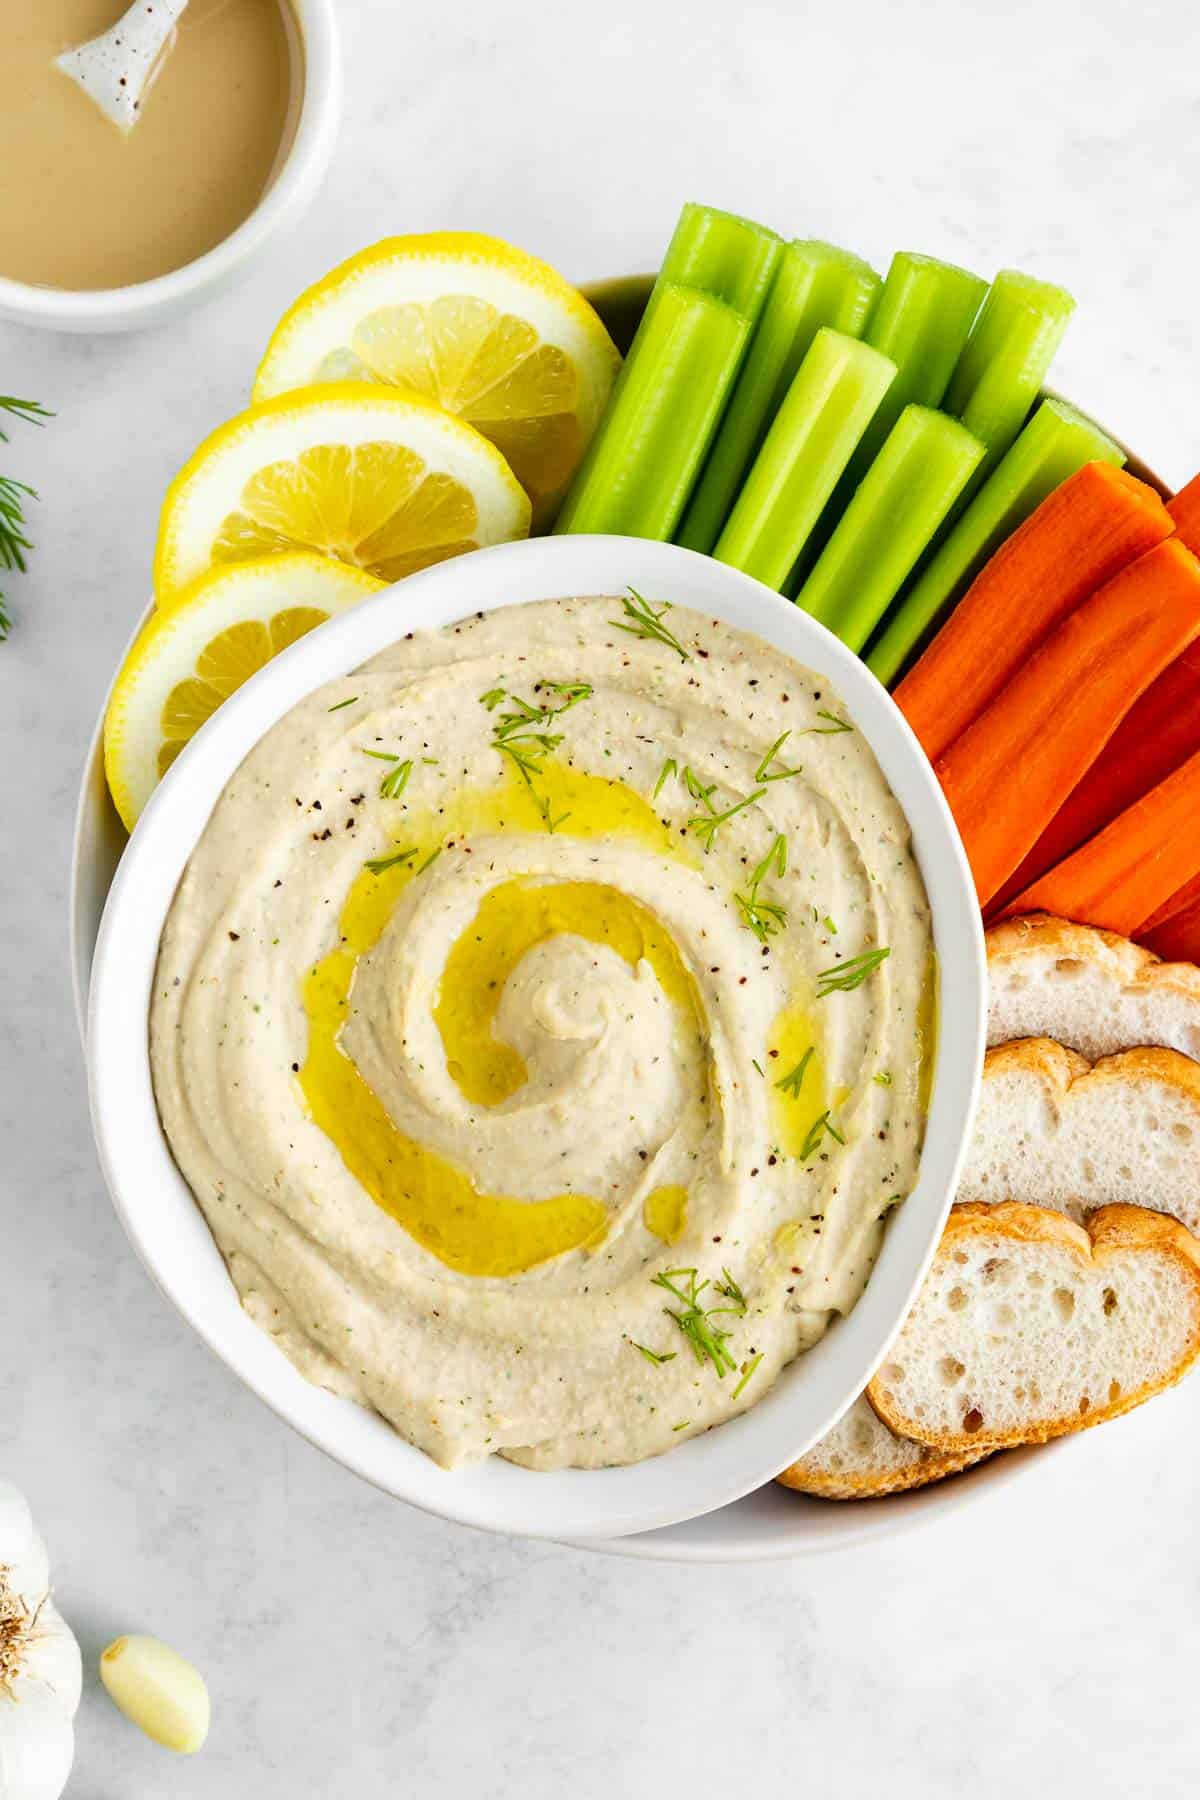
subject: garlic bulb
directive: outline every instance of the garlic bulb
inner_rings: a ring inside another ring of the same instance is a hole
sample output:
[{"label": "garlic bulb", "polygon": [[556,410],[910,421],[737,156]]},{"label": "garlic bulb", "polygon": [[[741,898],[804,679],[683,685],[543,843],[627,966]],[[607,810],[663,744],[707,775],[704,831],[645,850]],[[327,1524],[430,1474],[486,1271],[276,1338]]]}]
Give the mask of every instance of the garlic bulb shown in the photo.
[{"label": "garlic bulb", "polygon": [[50,1598],[48,1556],[24,1498],[12,1484],[0,1480],[0,1800],[57,1800],[66,1784],[74,1754],[73,1720],[81,1693],[81,1656],[75,1639]]}]

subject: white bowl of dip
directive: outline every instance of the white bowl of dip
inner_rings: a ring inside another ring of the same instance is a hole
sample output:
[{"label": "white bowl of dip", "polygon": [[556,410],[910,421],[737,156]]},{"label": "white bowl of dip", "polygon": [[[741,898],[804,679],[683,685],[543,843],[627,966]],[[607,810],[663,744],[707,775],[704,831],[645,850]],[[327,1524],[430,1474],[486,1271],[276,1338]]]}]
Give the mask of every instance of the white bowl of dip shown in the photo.
[{"label": "white bowl of dip", "polygon": [[[978,909],[961,844],[931,768],[890,697],[841,642],[780,596],[722,564],[667,544],[615,538],[562,537],[501,546],[426,571],[313,632],[271,663],[233,696],[195,738],[153,796],[115,872],[96,943],[87,1031],[93,1117],[102,1166],[125,1230],[160,1287],[215,1352],[272,1408],[335,1459],[396,1497],[453,1520],[499,1531],[550,1537],[616,1538],[696,1518],[761,1487],[823,1434],[858,1393],[884,1354],[923,1276],[951,1200],[977,1097],[985,1028],[985,963]],[[496,1458],[448,1473],[399,1436],[381,1417],[308,1383],[242,1309],[198,1206],[173,1161],[156,1113],[148,1050],[147,1013],[159,939],[179,878],[227,781],[264,732],[314,689],[355,669],[414,625],[432,629],[478,611],[569,595],[619,593],[630,585],[755,634],[827,680],[866,739],[909,825],[930,904],[939,972],[940,1032],[918,1184],[891,1218],[868,1286],[849,1315],[789,1366],[753,1409],[658,1456],[621,1468],[532,1471]]]},{"label": "white bowl of dip", "polygon": [[313,198],[329,164],[336,139],[342,104],[342,69],[336,0],[288,0],[302,44],[300,84],[294,123],[281,150],[276,171],[255,208],[227,237],[203,254],[169,272],[127,286],[76,290],[36,285],[0,276],[0,319],[73,333],[123,331],[159,322],[183,310],[237,274],[283,228],[295,222]]}]

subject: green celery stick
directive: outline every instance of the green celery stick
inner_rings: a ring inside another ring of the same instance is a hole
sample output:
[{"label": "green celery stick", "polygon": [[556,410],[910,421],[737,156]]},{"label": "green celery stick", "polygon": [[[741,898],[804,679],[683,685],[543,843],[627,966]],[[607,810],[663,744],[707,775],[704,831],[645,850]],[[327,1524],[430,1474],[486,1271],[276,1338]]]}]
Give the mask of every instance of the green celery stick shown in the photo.
[{"label": "green celery stick", "polygon": [[1119,467],[1126,461],[1122,452],[1096,425],[1062,401],[1048,398],[1041,403],[1026,426],[918,576],[864,659],[882,683],[892,685],[942,622],[993,553],[1054,489],[1088,461],[1101,460]]},{"label": "green celery stick", "polygon": [[721,301],[753,323],[763,306],[783,244],[776,233],[750,220],[713,208],[691,203],[685,205],[666,251],[654,292],[670,284],[698,289]]},{"label": "green celery stick", "polygon": [[798,604],[836,634],[851,649],[859,653],[985,453],[985,445],[949,416],[912,404],[904,409],[851,501],[798,597]]},{"label": "green celery stick", "polygon": [[952,376],[945,397],[946,409],[959,417],[968,429],[985,442],[988,451],[976,482],[991,472],[1012,444],[1032,407],[1076,305],[1065,289],[1007,269],[996,276]]},{"label": "green celery stick", "polygon": [[[761,310],[782,245],[778,235],[753,221],[690,202],[683,209],[606,412],[555,522],[555,532],[620,531],[643,536],[670,538],[730,392],[755,319]],[[694,389],[671,402],[681,405],[679,440],[664,459],[662,452],[669,430],[655,386],[674,375],[683,380],[683,366]],[[681,290],[692,290],[723,305],[743,321],[737,352],[730,363],[723,338],[731,323],[680,301]],[[704,424],[704,436],[697,446],[684,442],[684,425]],[[621,485],[621,491],[602,502],[598,483],[603,477]],[[645,487],[641,505],[635,504],[638,485]],[[640,423],[632,408],[648,408]],[[628,521],[622,524],[594,522],[604,518]],[[666,319],[656,318],[665,298]],[[655,460],[647,465],[638,460],[643,454]],[[657,523],[672,514],[664,529]]]},{"label": "green celery stick", "polygon": [[850,466],[858,481],[866,472],[907,404],[938,408],[966,342],[988,286],[981,278],[962,268],[911,252],[896,253],[864,334],[865,341],[897,364],[897,376],[863,437]]},{"label": "green celery stick", "polygon": [[893,258],[886,278],[863,335],[866,342],[896,363],[898,373],[868,427],[809,542],[798,575],[806,578],[906,405],[938,406],[964,347],[988,284],[965,269],[913,252],[898,252]]},{"label": "green celery stick", "polygon": [[852,337],[860,336],[880,279],[862,259],[820,241],[795,241],[784,246],[738,380],[677,538],[682,545],[710,553],[756,453],[818,329],[827,325]]},{"label": "green celery stick", "polygon": [[660,285],[620,377],[609,409],[562,508],[554,530],[559,533],[613,533],[668,540],[675,530],[737,371],[749,332],[749,321],[719,300],[686,286]]},{"label": "green celery stick", "polygon": [[783,401],[712,554],[777,589],[781,589],[848,460],[896,372],[896,364],[862,342],[826,327],[819,330]]}]

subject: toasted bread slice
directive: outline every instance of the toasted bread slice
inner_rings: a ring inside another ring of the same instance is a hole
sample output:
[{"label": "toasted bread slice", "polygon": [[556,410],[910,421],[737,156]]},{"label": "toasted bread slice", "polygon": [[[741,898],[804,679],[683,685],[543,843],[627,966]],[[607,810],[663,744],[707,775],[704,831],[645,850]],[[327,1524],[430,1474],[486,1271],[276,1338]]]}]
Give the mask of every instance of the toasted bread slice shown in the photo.
[{"label": "toasted bread slice", "polygon": [[1020,1202],[1049,1207],[1079,1220],[1096,1207],[1119,1202],[1171,1214],[1200,1235],[1200,1065],[1172,1049],[1139,1048],[1104,1058],[1094,1063],[1048,1039],[1026,1039],[996,1047],[986,1054],[980,1106],[956,1198],[964,1202]]},{"label": "toasted bread slice", "polygon": [[837,1424],[801,1459],[776,1478],[783,1486],[815,1496],[835,1500],[880,1497],[927,1485],[974,1464],[990,1453],[987,1449],[955,1454],[946,1453],[895,1435],[870,1406],[865,1396],[860,1396]]},{"label": "toasted bread slice", "polygon": [[891,1430],[954,1456],[980,1448],[1044,1441],[1116,1417],[1180,1379],[1200,1354],[1200,1245],[1177,1221],[1142,1208],[1118,1205],[1102,1208],[1082,1228],[1056,1212],[1018,1204],[956,1206],[950,1216],[930,1272],[889,1356],[866,1390],[871,1404]]},{"label": "toasted bread slice", "polygon": [[988,1042],[993,1045],[1013,1039],[1048,1036],[1092,1059],[1142,1045],[1169,1047],[1200,1061],[1200,970],[1190,964],[1161,962],[1153,953],[1111,932],[1074,924],[1043,913],[1003,922],[987,931],[989,1002]]}]

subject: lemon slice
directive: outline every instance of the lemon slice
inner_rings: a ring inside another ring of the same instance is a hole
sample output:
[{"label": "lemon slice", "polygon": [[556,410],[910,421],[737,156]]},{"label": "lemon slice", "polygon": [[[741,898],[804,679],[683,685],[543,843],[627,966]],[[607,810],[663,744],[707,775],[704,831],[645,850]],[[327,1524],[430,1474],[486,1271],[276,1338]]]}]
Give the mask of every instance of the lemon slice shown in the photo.
[{"label": "lemon slice", "polygon": [[107,708],[104,737],[105,770],[114,802],[126,828],[131,831],[153,789],[188,742],[228,696],[275,655],[329,617],[344,612],[384,585],[366,573],[313,554],[294,554],[210,571],[181,593],[170,609],[155,611],[133,645],[117,677]]},{"label": "lemon slice", "polygon": [[171,484],[163,506],[155,559],[155,584],[159,605],[170,605],[180,589],[210,567],[303,549],[313,550],[391,581],[465,551],[527,535],[530,503],[500,453],[470,426],[423,400],[362,383],[344,382],[292,392],[241,414],[209,436]]},{"label": "lemon slice", "polygon": [[580,294],[547,265],[501,241],[478,233],[442,232],[387,239],[345,262],[298,298],[275,330],[256,377],[255,402],[306,384],[348,378],[385,383],[424,396],[471,423],[501,450],[534,503],[535,523],[548,523],[602,414],[619,364],[619,355],[599,317]]}]

